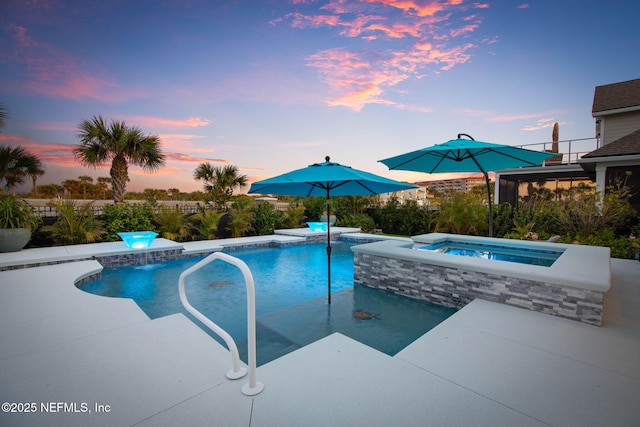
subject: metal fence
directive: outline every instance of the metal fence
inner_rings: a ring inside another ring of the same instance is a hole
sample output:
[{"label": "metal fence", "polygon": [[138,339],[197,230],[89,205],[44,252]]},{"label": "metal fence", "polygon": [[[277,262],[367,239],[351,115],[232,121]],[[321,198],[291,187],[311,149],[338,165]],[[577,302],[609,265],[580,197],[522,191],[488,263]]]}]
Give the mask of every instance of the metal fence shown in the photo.
[{"label": "metal fence", "polygon": [[[599,148],[600,142],[599,138],[584,138],[558,141],[558,157],[562,157],[555,163],[568,164],[575,164],[584,155]],[[518,145],[518,147],[535,151],[541,151],[552,152],[553,141],[548,142]],[[546,162],[550,164],[554,162]]]},{"label": "metal fence", "polygon": [[[199,213],[202,208],[206,206],[203,202],[193,201],[157,201],[150,205],[155,214],[163,207],[180,209],[181,213],[189,215]],[[57,218],[58,212],[55,203],[66,201],[63,199],[52,200],[44,199],[26,199],[29,204],[33,207],[37,215],[43,218]],[[112,205],[114,201],[106,200],[73,200],[77,206],[91,204],[91,209],[94,215],[102,215],[104,207],[108,205]],[[274,201],[269,203],[274,205],[275,209],[281,211],[285,211],[290,204],[285,202],[280,202]],[[138,200],[124,201],[128,204],[145,204],[149,202]]]}]

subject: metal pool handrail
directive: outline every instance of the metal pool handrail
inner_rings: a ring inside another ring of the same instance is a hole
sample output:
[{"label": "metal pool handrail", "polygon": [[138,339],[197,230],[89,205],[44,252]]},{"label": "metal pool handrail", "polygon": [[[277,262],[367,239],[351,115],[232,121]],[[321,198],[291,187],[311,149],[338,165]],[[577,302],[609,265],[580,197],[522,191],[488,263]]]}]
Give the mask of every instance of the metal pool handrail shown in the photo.
[{"label": "metal pool handrail", "polygon": [[257,395],[263,390],[264,385],[256,380],[256,338],[255,305],[255,289],[253,277],[249,268],[242,260],[221,252],[215,252],[184,271],[179,278],[179,293],[181,301],[185,308],[199,320],[224,340],[231,353],[233,366],[226,374],[227,378],[235,380],[241,378],[247,374],[247,368],[241,366],[238,350],[234,340],[228,333],[197,310],[187,300],[185,289],[185,280],[187,276],[213,261],[218,259],[234,265],[240,269],[244,277],[247,292],[248,350],[249,383],[242,387],[242,393],[249,396]]}]

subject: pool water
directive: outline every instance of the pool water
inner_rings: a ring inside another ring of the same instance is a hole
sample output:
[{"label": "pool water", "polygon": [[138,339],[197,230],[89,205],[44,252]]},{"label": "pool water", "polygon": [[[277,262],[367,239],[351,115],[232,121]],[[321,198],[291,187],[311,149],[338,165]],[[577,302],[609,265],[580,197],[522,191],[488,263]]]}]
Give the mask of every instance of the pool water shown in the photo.
[{"label": "pool water", "polygon": [[432,245],[418,247],[417,250],[423,250],[454,255],[472,257],[542,266],[551,266],[562,254],[564,250],[545,250],[537,248],[531,248],[515,246],[508,246],[481,244],[446,240]]},{"label": "pool water", "polygon": [[[299,245],[282,248],[269,248],[234,250],[227,253],[243,260],[253,272],[256,290],[257,342],[257,364],[261,365],[336,332],[343,334],[392,356],[453,314],[455,310],[353,283],[353,253],[348,242],[332,242],[331,268],[332,278],[332,305],[327,305],[327,261],[326,244]],[[178,275],[203,258],[189,258],[184,260],[109,269],[104,269],[100,279],[82,286],[82,290],[104,296],[132,298],[151,319],[182,312],[201,326],[182,306],[178,292]],[[236,267],[217,260],[188,276],[186,280],[186,292],[191,304],[230,334],[235,340],[243,360],[247,360],[246,290],[242,274]],[[222,340],[203,326],[205,331],[223,344]]]}]

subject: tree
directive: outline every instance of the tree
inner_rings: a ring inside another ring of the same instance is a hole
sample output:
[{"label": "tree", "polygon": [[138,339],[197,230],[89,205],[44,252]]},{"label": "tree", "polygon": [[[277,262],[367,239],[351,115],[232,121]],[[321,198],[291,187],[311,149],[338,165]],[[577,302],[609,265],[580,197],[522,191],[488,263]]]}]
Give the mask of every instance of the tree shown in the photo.
[{"label": "tree", "polygon": [[39,158],[21,147],[12,148],[4,145],[0,145],[0,185],[4,180],[4,188],[14,193],[18,184],[22,184],[27,176],[31,177],[43,174],[44,170],[41,162]]},{"label": "tree", "polygon": [[69,198],[73,198],[74,196],[79,195],[80,189],[80,185],[79,181],[70,179],[68,179],[62,182],[62,184],[63,189],[67,192]]},{"label": "tree", "polygon": [[224,209],[227,203],[233,195],[233,189],[236,187],[242,187],[246,185],[248,178],[244,175],[239,175],[239,169],[233,165],[229,165],[222,167],[214,167],[208,162],[199,165],[194,172],[194,179],[204,181],[204,188],[205,192],[209,193],[215,205],[220,209]]},{"label": "tree", "polygon": [[78,125],[80,144],[74,148],[74,155],[83,165],[96,168],[103,166],[106,162],[111,161],[110,177],[111,175],[113,199],[117,203],[123,203],[126,186],[129,180],[128,169],[129,162],[142,168],[147,171],[155,171],[164,165],[165,155],[161,152],[158,135],[144,135],[141,129],[129,126],[124,122],[113,121],[108,125],[101,116],[94,117],[90,120],[84,120]]},{"label": "tree", "polygon": [[30,176],[32,180],[33,187],[32,192],[33,192],[33,196],[37,198],[38,196],[38,190],[37,181],[38,177],[44,175],[45,171],[42,167],[37,167],[29,173]]},{"label": "tree", "polygon": [[93,178],[90,176],[85,175],[78,177],[79,182],[83,192],[83,199],[87,199],[87,185],[93,183]]},{"label": "tree", "polygon": [[62,186],[54,184],[48,184],[44,185],[39,185],[37,188],[37,192],[40,196],[44,198],[53,199],[57,197],[64,192],[64,188]]},{"label": "tree", "polygon": [[0,131],[3,127],[4,128],[6,116],[7,115],[6,110],[2,104],[0,104]]},{"label": "tree", "polygon": [[180,190],[177,188],[169,188],[167,191],[167,193],[168,197],[172,200],[174,199],[179,200],[180,198]]},{"label": "tree", "polygon": [[102,199],[106,199],[106,193],[108,188],[111,183],[111,179],[107,177],[98,177],[97,180],[97,185],[100,189],[102,193]]}]

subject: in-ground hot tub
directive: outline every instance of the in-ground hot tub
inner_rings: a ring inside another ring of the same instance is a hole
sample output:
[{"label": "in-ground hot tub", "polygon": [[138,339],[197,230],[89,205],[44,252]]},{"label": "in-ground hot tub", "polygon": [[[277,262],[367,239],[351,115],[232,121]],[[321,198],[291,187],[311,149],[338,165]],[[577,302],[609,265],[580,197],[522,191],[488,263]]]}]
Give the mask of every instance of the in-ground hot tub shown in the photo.
[{"label": "in-ground hot tub", "polygon": [[[603,296],[610,286],[610,248],[457,235],[432,233],[415,237],[406,241],[390,240],[354,246],[354,282],[459,309],[476,298],[518,306],[591,324],[600,325],[602,321]],[[520,253],[524,251],[544,253],[555,252],[560,254],[549,266],[514,262],[477,256],[463,256],[424,249],[444,242],[501,247]]]}]

